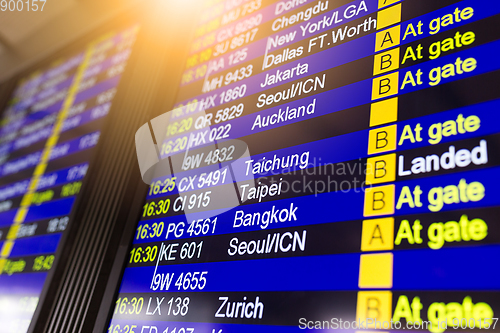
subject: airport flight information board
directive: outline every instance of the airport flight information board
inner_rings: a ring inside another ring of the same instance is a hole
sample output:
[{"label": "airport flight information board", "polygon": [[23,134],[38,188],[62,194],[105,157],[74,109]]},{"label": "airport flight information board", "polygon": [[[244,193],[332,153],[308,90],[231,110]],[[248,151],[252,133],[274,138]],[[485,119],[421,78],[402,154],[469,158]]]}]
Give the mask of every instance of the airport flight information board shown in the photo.
[{"label": "airport flight information board", "polygon": [[137,26],[117,33],[108,35],[92,42],[80,53],[57,61],[48,68],[42,68],[20,81],[4,113],[0,130],[0,320],[0,332],[26,332],[38,303],[42,288],[50,282],[47,275],[57,261],[55,257],[61,237],[71,222],[70,216],[88,170],[91,157],[100,136],[100,132],[109,110],[136,36]]},{"label": "airport flight information board", "polygon": [[283,1],[261,0],[213,0],[205,5],[178,92],[176,109],[171,112],[162,138],[156,135],[159,157],[170,159],[170,173],[154,175],[137,227],[108,330],[112,332],[170,333],[199,332],[290,332],[321,329],[382,329],[386,331],[415,328],[436,332],[467,328],[500,330],[496,322],[500,312],[500,227],[497,219],[500,213],[499,174],[500,106],[500,30],[496,28],[500,17],[500,2],[464,0],[293,0]]}]

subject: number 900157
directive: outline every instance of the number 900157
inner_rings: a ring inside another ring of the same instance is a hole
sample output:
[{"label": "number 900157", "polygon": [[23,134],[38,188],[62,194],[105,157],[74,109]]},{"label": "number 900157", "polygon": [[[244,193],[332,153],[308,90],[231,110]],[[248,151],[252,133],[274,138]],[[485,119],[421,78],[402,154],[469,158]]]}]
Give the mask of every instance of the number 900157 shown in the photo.
[{"label": "number 900157", "polygon": [[20,0],[0,0],[0,10],[3,11],[43,11],[44,5],[45,7],[46,0],[24,0],[26,1]]}]

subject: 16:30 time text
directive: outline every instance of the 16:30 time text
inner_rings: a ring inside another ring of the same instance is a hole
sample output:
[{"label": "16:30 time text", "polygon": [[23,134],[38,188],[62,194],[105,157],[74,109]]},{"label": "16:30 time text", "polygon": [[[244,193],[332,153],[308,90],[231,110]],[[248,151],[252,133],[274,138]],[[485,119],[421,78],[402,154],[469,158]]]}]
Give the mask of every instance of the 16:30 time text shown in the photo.
[{"label": "16:30 time text", "polygon": [[[178,197],[174,200],[172,207],[174,212],[178,212],[186,210],[197,209],[201,207],[206,208],[210,203],[210,197],[211,191],[207,191],[198,194],[194,193],[190,195],[186,195]],[[170,209],[171,205],[171,199],[164,199],[157,201],[151,201],[147,203],[143,206],[143,217],[151,217],[155,216],[164,215],[168,213]]]}]

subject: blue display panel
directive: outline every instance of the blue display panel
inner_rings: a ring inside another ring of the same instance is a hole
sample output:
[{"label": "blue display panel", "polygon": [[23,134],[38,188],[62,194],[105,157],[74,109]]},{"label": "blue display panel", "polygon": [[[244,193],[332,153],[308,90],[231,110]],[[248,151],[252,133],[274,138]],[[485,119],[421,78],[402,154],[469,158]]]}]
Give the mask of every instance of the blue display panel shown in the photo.
[{"label": "blue display panel", "polygon": [[86,46],[80,53],[58,60],[48,67],[38,69],[19,82],[3,115],[0,130],[0,312],[0,332],[27,332],[42,291],[51,281],[46,277],[57,261],[56,254],[63,233],[69,226],[75,203],[89,168],[89,164],[123,72],[131,52],[139,28],[135,26],[95,40]]},{"label": "blue display panel", "polygon": [[[186,64],[175,107],[161,137],[155,132],[159,158],[169,159],[171,170],[154,175],[136,231],[109,326],[108,332],[178,333],[183,332],[294,332],[338,329],[351,332],[376,329],[385,332],[412,329],[440,332],[466,329],[499,331],[500,296],[499,267],[495,263],[500,253],[500,228],[496,218],[500,212],[499,144],[500,68],[497,56],[500,50],[500,31],[494,28],[500,19],[500,3],[493,1],[452,0],[436,1],[399,0],[277,1],[265,0],[215,1],[206,2]],[[236,142],[243,142],[250,156],[240,159]],[[239,200],[227,200],[235,192]]]}]

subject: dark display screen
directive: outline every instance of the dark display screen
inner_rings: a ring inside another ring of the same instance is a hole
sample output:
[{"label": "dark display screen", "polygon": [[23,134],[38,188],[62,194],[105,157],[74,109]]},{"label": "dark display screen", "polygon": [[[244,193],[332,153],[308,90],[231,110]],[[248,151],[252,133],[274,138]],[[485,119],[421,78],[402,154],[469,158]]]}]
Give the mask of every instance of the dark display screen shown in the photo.
[{"label": "dark display screen", "polygon": [[0,129],[0,319],[0,332],[26,332],[38,303],[42,290],[49,282],[47,278],[49,272],[57,261],[56,254],[62,235],[71,223],[71,214],[89,167],[89,163],[109,110],[136,36],[137,26],[117,33],[110,34],[92,42],[80,53],[56,61],[49,68],[40,68],[19,82],[4,113]]},{"label": "dark display screen", "polygon": [[159,156],[170,160],[171,172],[153,176],[124,273],[108,332],[174,333],[195,332],[294,332],[316,330],[419,329],[437,333],[459,328],[500,330],[496,322],[500,312],[500,232],[497,219],[500,213],[499,172],[500,40],[500,1],[347,0],[215,1],[205,3],[173,110],[160,138],[155,131]]}]

